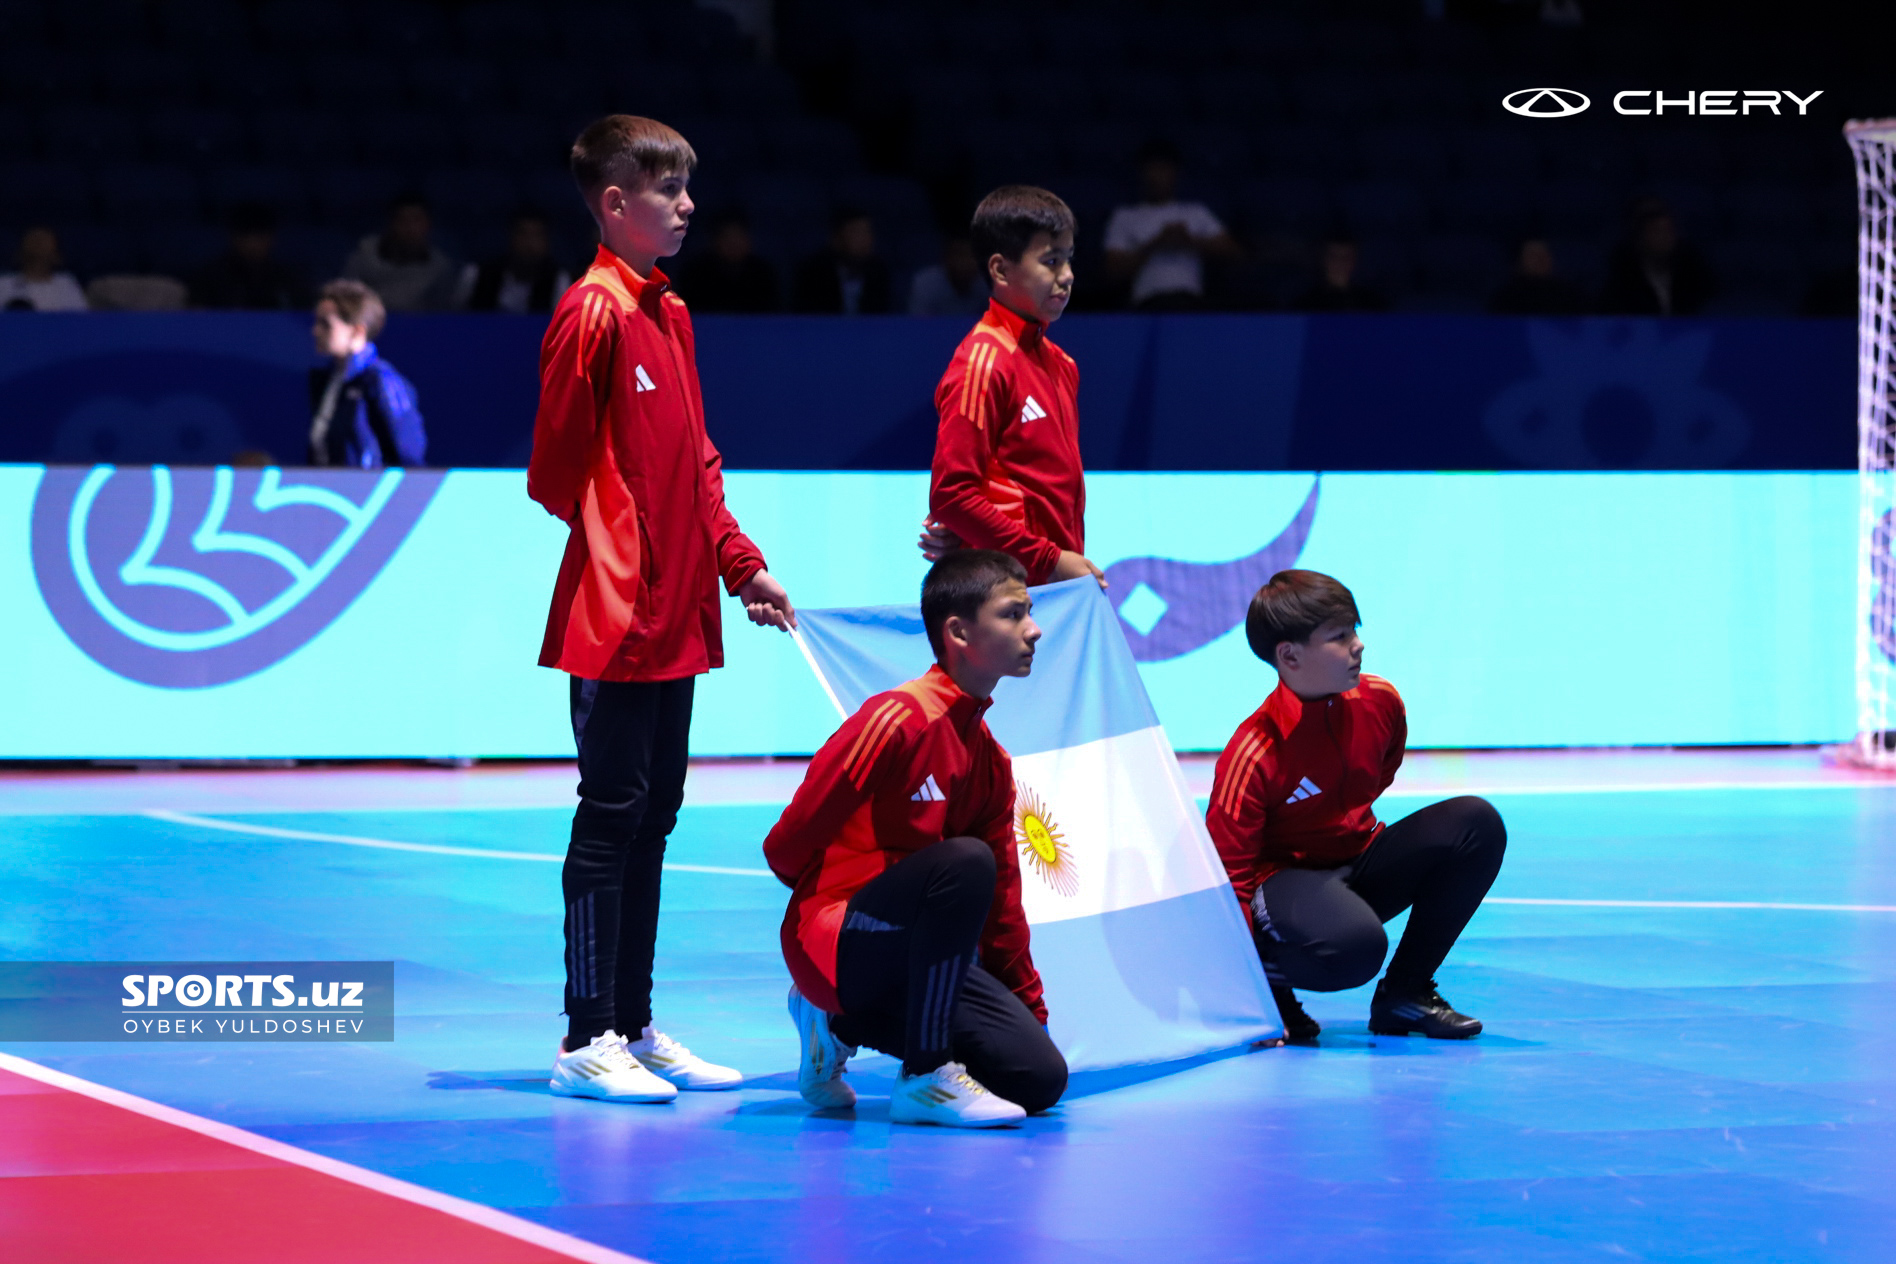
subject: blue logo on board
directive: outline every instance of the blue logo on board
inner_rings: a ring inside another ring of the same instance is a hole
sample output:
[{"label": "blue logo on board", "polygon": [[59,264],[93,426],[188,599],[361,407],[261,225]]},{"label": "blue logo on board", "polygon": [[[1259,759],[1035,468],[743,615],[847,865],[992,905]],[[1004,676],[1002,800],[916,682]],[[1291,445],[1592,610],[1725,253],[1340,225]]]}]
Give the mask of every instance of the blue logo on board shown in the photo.
[{"label": "blue logo on board", "polygon": [[48,469],[40,484],[32,516],[32,555],[40,591],[56,621],[76,645],[99,664],[128,679],[166,688],[199,688],[222,684],[259,672],[300,649],[333,622],[381,571],[433,497],[442,477],[440,472],[248,469],[97,466]]},{"label": "blue logo on board", "polygon": [[1201,563],[1154,557],[1137,557],[1118,561],[1106,568],[1110,596],[1136,662],[1155,662],[1179,657],[1209,644],[1243,622],[1254,594],[1277,572],[1294,566],[1307,540],[1318,505],[1320,478],[1311,488],[1296,515],[1271,542],[1252,554],[1225,562]]}]

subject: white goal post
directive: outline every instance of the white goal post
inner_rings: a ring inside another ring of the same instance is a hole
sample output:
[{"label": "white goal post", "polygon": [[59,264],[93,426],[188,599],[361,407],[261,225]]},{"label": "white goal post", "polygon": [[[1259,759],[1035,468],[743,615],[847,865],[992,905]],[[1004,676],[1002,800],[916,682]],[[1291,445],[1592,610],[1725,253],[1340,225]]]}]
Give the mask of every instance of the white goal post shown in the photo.
[{"label": "white goal post", "polygon": [[1856,637],[1857,735],[1843,753],[1853,764],[1896,771],[1896,586],[1896,119],[1848,122],[1844,130],[1855,160],[1859,208],[1859,350],[1858,383],[1859,474],[1858,601]]}]

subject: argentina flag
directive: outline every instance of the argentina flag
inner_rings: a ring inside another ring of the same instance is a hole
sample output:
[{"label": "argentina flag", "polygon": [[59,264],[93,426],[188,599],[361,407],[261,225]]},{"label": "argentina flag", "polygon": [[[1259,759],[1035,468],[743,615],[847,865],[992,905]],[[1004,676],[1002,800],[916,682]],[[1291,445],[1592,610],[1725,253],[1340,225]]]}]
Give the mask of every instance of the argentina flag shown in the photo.
[{"label": "argentina flag", "polygon": [[[1080,579],[1034,589],[1034,617],[1043,630],[1030,678],[1001,680],[986,722],[1012,758],[1016,789],[1015,834],[1021,860],[1024,913],[1032,929],[1032,956],[1045,984],[1051,1034],[1074,1071],[1180,1060],[1280,1034],[1276,1013],[1244,919],[1170,744],[1152,708],[1116,615],[1095,581]],[[800,611],[801,645],[839,713],[850,714],[870,697],[923,674],[933,661],[917,605]]]}]

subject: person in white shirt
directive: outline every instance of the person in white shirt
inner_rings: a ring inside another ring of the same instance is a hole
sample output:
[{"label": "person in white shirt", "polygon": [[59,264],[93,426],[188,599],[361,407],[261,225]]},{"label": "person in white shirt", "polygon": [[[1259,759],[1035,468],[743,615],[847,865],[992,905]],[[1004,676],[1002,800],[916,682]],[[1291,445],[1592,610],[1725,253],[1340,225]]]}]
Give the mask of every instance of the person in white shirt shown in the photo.
[{"label": "person in white shirt", "polygon": [[432,219],[427,201],[418,194],[404,194],[393,201],[385,231],[363,237],[344,265],[343,276],[369,285],[380,296],[388,311],[442,310],[452,307],[460,269],[432,240]]},{"label": "person in white shirt", "polygon": [[1117,282],[1130,285],[1129,301],[1133,307],[1148,310],[1187,310],[1204,305],[1205,292],[1204,259],[1235,259],[1242,253],[1220,221],[1203,203],[1176,200],[1180,163],[1177,151],[1165,141],[1150,141],[1139,154],[1142,201],[1116,208],[1109,217],[1105,237],[1107,271]]},{"label": "person in white shirt", "polygon": [[89,310],[85,294],[74,276],[61,268],[62,261],[57,238],[51,229],[37,226],[28,229],[22,236],[18,252],[19,271],[0,275],[0,310],[31,310],[44,312]]}]

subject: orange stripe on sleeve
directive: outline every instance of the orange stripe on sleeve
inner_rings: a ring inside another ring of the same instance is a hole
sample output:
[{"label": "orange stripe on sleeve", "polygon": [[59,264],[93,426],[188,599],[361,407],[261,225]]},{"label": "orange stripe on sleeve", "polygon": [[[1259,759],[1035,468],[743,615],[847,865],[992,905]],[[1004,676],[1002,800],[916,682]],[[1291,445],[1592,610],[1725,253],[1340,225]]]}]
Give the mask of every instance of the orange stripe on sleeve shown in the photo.
[{"label": "orange stripe on sleeve", "polygon": [[865,780],[881,756],[901,730],[902,715],[898,713],[890,718],[882,727],[880,735],[874,746],[869,749],[861,762],[861,771]]},{"label": "orange stripe on sleeve", "polygon": [[970,354],[967,373],[964,378],[960,406],[962,414],[975,421],[978,427],[985,428],[985,396],[997,350],[991,343],[983,341]]},{"label": "orange stripe on sleeve", "polygon": [[896,702],[892,698],[881,705],[865,724],[844,760],[844,765],[846,769],[853,765],[878,725],[887,715]]},{"label": "orange stripe on sleeve", "polygon": [[1239,746],[1230,765],[1219,796],[1219,808],[1227,815],[1235,815],[1241,803],[1246,783],[1256,769],[1264,739],[1262,734],[1254,731]]},{"label": "orange stripe on sleeve", "polygon": [[899,725],[902,707],[900,701],[890,700],[879,709],[865,727],[845,762],[845,773],[859,788],[866,782],[868,773],[873,769],[875,759],[893,728]]}]

